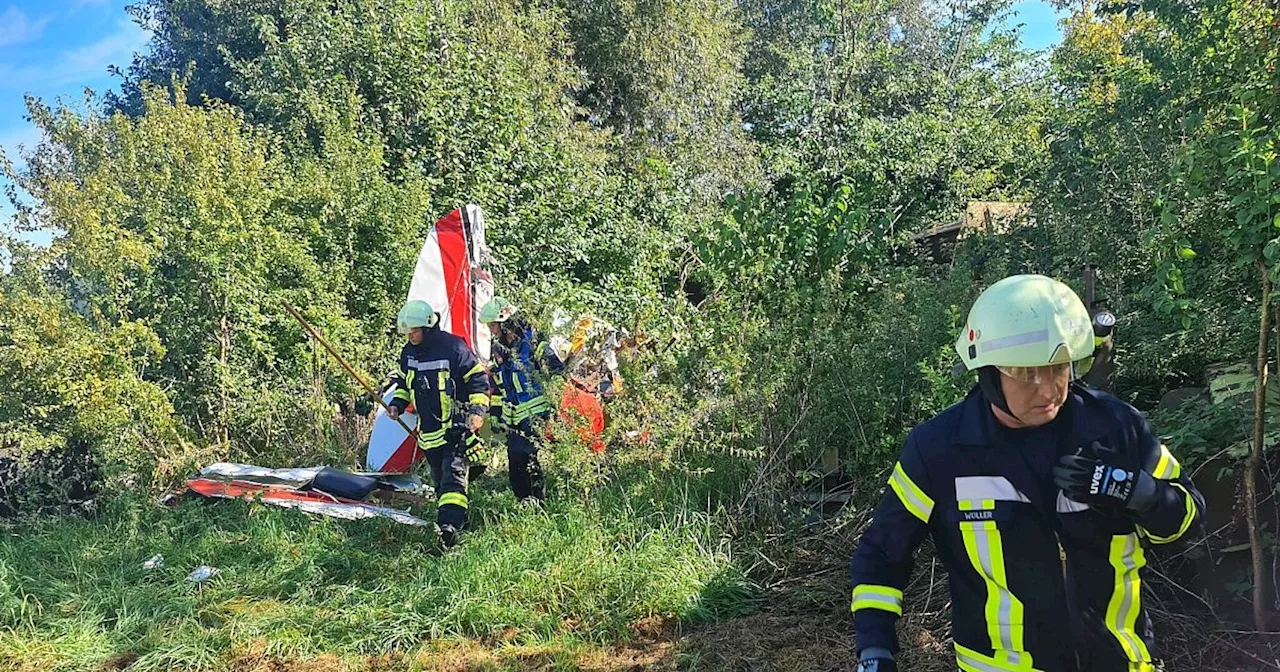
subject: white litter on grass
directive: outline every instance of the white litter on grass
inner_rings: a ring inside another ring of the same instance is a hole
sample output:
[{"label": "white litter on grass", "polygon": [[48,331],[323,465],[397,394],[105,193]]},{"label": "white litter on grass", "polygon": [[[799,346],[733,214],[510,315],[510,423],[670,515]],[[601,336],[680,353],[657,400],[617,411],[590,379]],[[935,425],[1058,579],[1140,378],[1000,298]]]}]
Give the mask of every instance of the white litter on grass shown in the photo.
[{"label": "white litter on grass", "polygon": [[186,579],[188,582],[199,583],[206,581],[219,573],[218,569],[206,565],[202,565],[194,570]]}]

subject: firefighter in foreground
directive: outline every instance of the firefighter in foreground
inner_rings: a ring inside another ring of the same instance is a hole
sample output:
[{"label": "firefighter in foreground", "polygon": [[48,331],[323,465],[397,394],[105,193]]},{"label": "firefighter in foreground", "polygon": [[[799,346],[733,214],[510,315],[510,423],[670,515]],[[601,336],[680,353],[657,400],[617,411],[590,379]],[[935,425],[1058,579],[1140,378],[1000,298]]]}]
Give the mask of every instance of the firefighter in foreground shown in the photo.
[{"label": "firefighter in foreground", "polygon": [[398,369],[392,380],[396,390],[387,414],[396,419],[411,405],[416,409],[418,420],[418,444],[426,453],[438,501],[437,524],[442,545],[447,548],[455,545],[466,520],[468,508],[468,474],[471,461],[477,457],[481,444],[475,433],[481,428],[489,405],[489,383],[487,374],[473,351],[462,339],[439,328],[439,314],[425,301],[411,300],[404,305],[398,316],[398,329],[409,338],[400,355]]},{"label": "firefighter in foreground", "polygon": [[871,524],[852,559],[853,613],[862,672],[896,671],[897,627],[917,545],[929,534],[950,578],[953,637],[961,671],[1139,672],[1159,670],[1151,624],[1140,597],[1146,548],[1178,541],[1198,529],[1204,500],[1168,449],[1161,445],[1140,412],[1114,397],[1076,383],[1076,373],[1094,353],[1094,339],[1089,312],[1070,287],[1044,276],[1024,275],[1003,279],[976,300],[955,348],[979,382],[966,399],[911,431]]},{"label": "firefighter in foreground", "polygon": [[535,329],[516,316],[517,307],[501,297],[496,297],[481,309],[480,320],[488,324],[495,341],[493,348],[495,383],[502,400],[500,421],[506,428],[510,481],[512,491],[519,502],[527,504],[540,504],[545,498],[544,476],[538,456],[541,430],[552,412],[552,407],[538,378],[539,373],[560,373],[565,367],[555,352]]}]

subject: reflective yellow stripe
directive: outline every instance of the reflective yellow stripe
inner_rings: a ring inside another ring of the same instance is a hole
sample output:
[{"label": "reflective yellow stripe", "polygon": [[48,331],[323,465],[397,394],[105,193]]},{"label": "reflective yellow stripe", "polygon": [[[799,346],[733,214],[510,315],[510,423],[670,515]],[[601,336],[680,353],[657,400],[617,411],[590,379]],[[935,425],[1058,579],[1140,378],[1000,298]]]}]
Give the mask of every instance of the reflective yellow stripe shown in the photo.
[{"label": "reflective yellow stripe", "polygon": [[514,424],[549,411],[551,410],[550,401],[544,396],[540,396],[536,398],[521,404],[517,405],[509,411],[511,415],[508,421]]},{"label": "reflective yellow stripe", "polygon": [[442,370],[437,372],[439,391],[441,413],[439,417],[442,422],[451,417],[451,405],[447,390],[448,372]]},{"label": "reflective yellow stripe", "polygon": [[[966,550],[973,567],[984,579],[987,591],[985,617],[992,648],[996,653],[995,661],[1001,665],[1011,666],[996,669],[1027,669],[1033,664],[1030,654],[1025,651],[1024,632],[1024,605],[1010,590],[1005,567],[1001,534],[993,520],[960,522],[960,528]],[[994,501],[986,500],[981,502],[959,502],[962,510],[994,510]]]},{"label": "reflective yellow stripe", "polygon": [[903,591],[887,586],[860,584],[853,589],[851,610],[856,611],[860,609],[876,609],[890,612],[902,616]]},{"label": "reflective yellow stripe", "polygon": [[1195,502],[1187,488],[1180,483],[1170,481],[1171,486],[1183,492],[1185,513],[1179,528],[1173,535],[1166,537],[1161,537],[1153,534],[1144,528],[1139,528],[1143,535],[1147,537],[1153,544],[1166,544],[1174,542],[1184,536],[1194,522],[1196,514],[1196,507]]},{"label": "reflective yellow stripe", "polygon": [[406,381],[407,395],[405,399],[407,401],[416,408],[416,397],[413,385],[416,373],[413,369],[407,369],[404,373],[404,377]]},{"label": "reflective yellow stripe", "polygon": [[959,644],[955,643],[958,667],[965,672],[1040,672],[1031,665],[1029,656],[1024,664],[1018,665],[1005,662],[989,657]]},{"label": "reflective yellow stripe", "polygon": [[916,517],[923,522],[928,522],[934,506],[934,501],[908,477],[900,462],[895,465],[894,471],[890,479],[889,484],[904,506]]},{"label": "reflective yellow stripe", "polygon": [[441,495],[438,501],[438,506],[455,505],[465,508],[468,508],[468,499],[465,494],[453,492],[449,492]]},{"label": "reflective yellow stripe", "polygon": [[549,401],[544,395],[517,405],[516,412],[533,413],[543,410],[550,410],[550,405]]},{"label": "reflective yellow stripe", "polygon": [[517,394],[523,393],[523,388],[520,382],[520,374],[513,375],[513,382]]},{"label": "reflective yellow stripe", "polygon": [[1181,473],[1181,468],[1179,463],[1165,445],[1160,446],[1161,455],[1155,467],[1152,472],[1152,476],[1157,479],[1166,480],[1171,480],[1179,478]]},{"label": "reflective yellow stripe", "polygon": [[430,449],[437,448],[445,444],[445,430],[441,429],[433,432],[420,434],[418,439],[419,447],[425,450]]},{"label": "reflective yellow stripe", "polygon": [[989,499],[981,500],[962,500],[957,502],[958,508],[963,511],[993,511],[995,508],[995,500]]},{"label": "reflective yellow stripe", "polygon": [[464,382],[469,380],[475,376],[479,374],[484,372],[484,368],[482,364],[477,363],[474,367],[467,372],[463,377]]},{"label": "reflective yellow stripe", "polygon": [[1114,571],[1115,583],[1106,614],[1105,625],[1120,644],[1128,660],[1132,663],[1150,662],[1151,658],[1145,643],[1134,629],[1141,607],[1140,583],[1139,570],[1145,566],[1144,552],[1136,534],[1112,536],[1109,558]]},{"label": "reflective yellow stripe", "polygon": [[488,394],[484,393],[474,393],[468,396],[468,400],[470,404],[479,406],[488,407],[490,404],[490,398]]}]

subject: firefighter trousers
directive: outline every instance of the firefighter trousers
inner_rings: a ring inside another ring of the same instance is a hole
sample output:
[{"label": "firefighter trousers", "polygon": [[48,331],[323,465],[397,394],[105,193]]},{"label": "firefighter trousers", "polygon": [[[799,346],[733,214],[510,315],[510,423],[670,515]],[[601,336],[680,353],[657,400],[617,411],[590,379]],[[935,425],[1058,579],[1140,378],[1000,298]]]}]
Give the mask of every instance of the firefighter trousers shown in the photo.
[{"label": "firefighter trousers", "polygon": [[534,421],[540,422],[545,419],[539,417],[525,419],[517,425],[508,429],[507,436],[507,452],[509,464],[510,485],[517,500],[522,501],[531,498],[541,501],[545,499],[545,481],[538,455],[539,446]]},{"label": "firefighter trousers", "polygon": [[427,450],[426,455],[437,497],[437,524],[441,527],[450,526],[456,531],[461,531],[466,521],[469,504],[467,496],[469,471],[470,465],[464,445],[460,441],[456,445],[452,443]]}]

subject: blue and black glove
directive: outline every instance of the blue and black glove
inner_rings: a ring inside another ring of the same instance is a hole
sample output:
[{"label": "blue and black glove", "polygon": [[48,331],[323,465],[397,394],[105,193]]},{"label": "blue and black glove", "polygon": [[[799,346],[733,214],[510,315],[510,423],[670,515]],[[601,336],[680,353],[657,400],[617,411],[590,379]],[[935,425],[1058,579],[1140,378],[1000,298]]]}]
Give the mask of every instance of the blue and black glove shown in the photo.
[{"label": "blue and black glove", "polygon": [[898,672],[898,668],[891,652],[887,649],[873,648],[869,648],[863,650],[860,654],[860,661],[856,672]]},{"label": "blue and black glove", "polygon": [[463,444],[468,432],[468,428],[463,424],[459,422],[455,422],[446,429],[444,437],[446,444],[452,446],[456,446]]},{"label": "blue and black glove", "polygon": [[473,463],[478,463],[483,462],[486,458],[485,444],[475,433],[469,433],[464,440],[465,448],[465,454],[468,460]]},{"label": "blue and black glove", "polygon": [[1136,465],[1131,464],[1117,451],[1096,441],[1088,447],[1060,458],[1059,463],[1053,470],[1054,481],[1067,497],[1077,502],[1104,509],[1121,510],[1141,514],[1149,510],[1156,502],[1157,488],[1155,479]]}]

